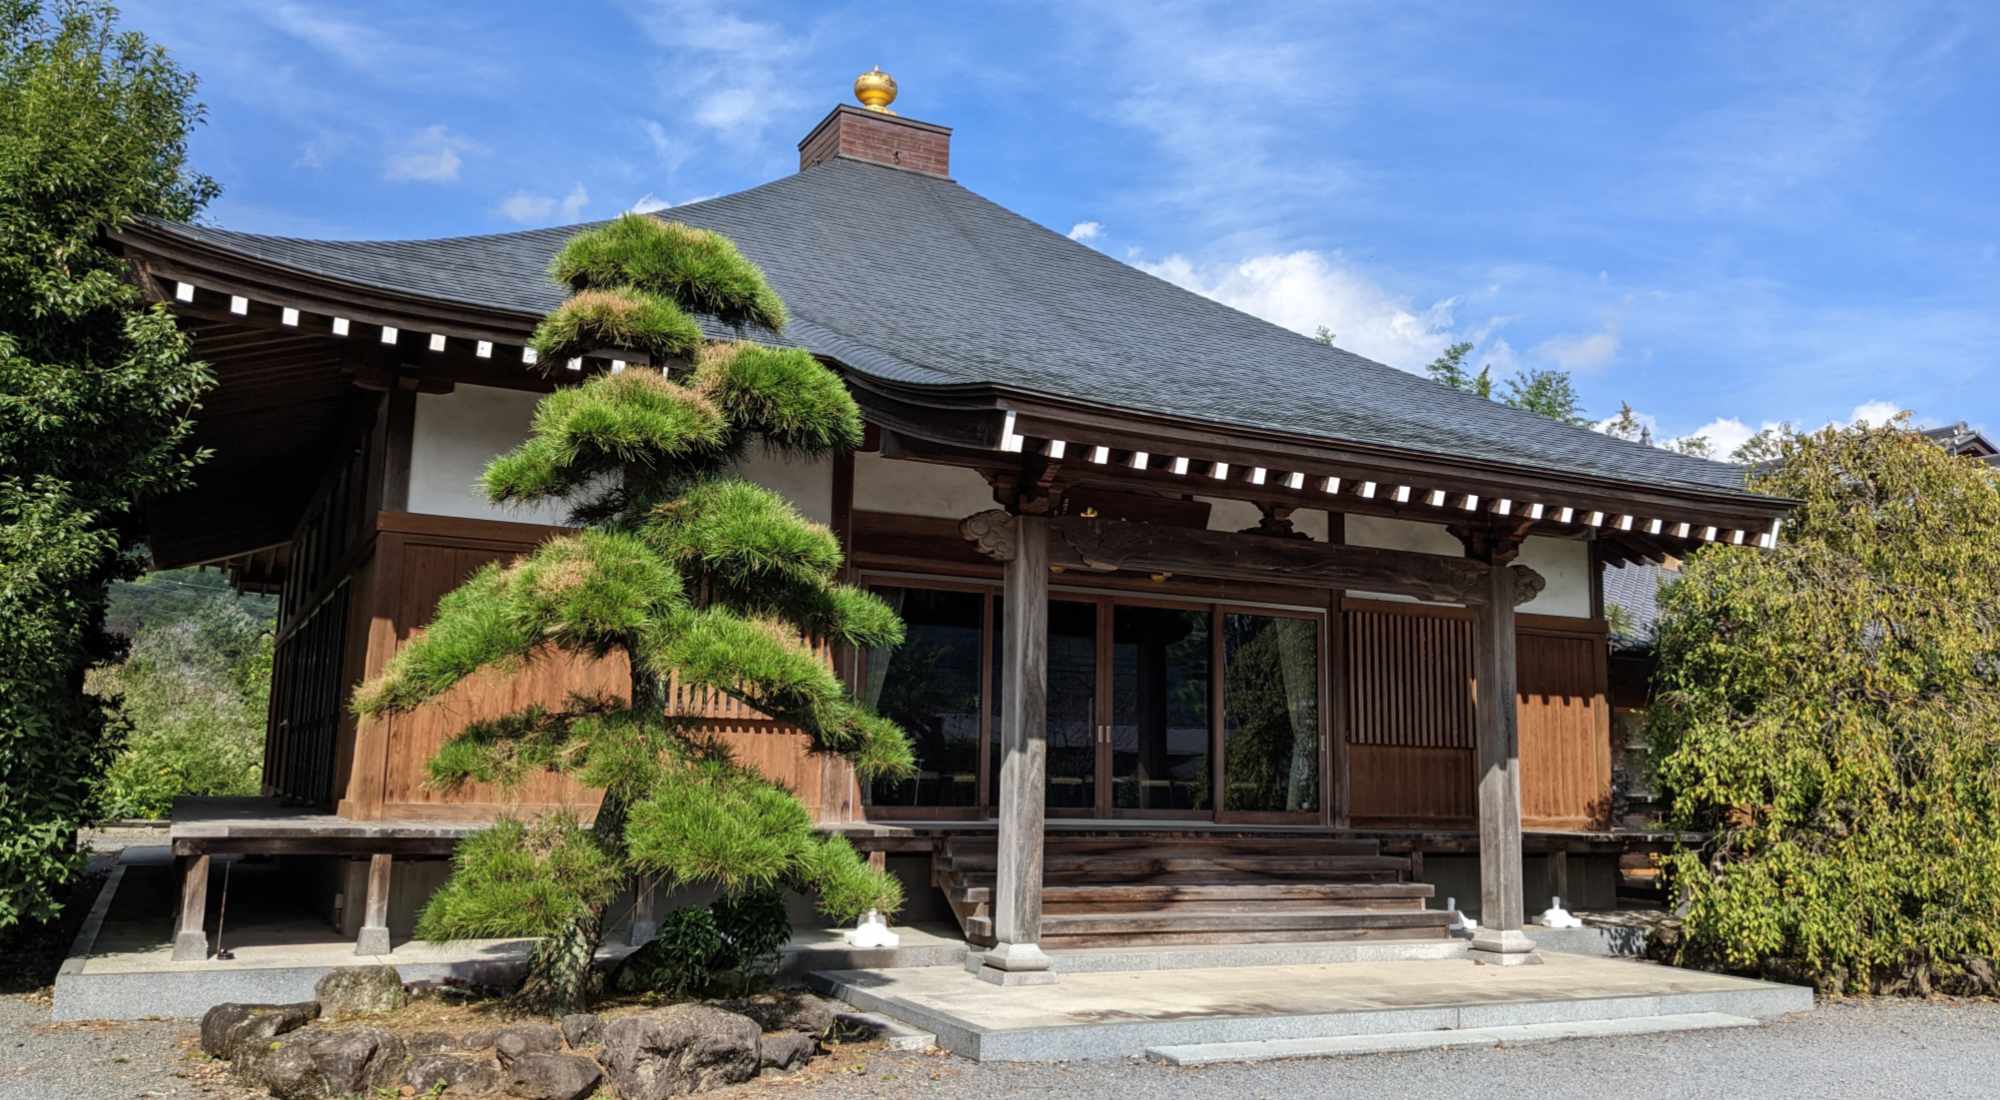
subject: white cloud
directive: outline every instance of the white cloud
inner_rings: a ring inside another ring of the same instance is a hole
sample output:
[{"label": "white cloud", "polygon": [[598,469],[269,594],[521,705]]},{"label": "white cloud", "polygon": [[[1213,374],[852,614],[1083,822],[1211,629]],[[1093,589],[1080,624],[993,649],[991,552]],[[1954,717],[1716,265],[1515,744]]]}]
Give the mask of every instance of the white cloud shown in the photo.
[{"label": "white cloud", "polygon": [[[804,53],[803,43],[787,34],[785,23],[744,18],[723,5],[704,0],[644,0],[629,6],[634,21],[653,42],[671,55],[659,70],[660,89],[678,105],[684,103],[688,88],[702,89],[689,118],[714,137],[733,145],[761,145],[764,131],[781,118],[790,118],[805,101],[797,62]],[[657,150],[674,142],[672,133],[654,123],[648,130]]]},{"label": "white cloud", "polygon": [[502,200],[497,209],[504,217],[519,224],[536,224],[546,221],[555,208],[556,200],[551,196],[526,192],[515,192]]},{"label": "white cloud", "polygon": [[335,160],[352,144],[352,138],[335,130],[322,130],[302,146],[295,166],[317,171]]},{"label": "white cloud", "polygon": [[1102,234],[1103,228],[1101,223],[1093,220],[1078,222],[1067,232],[1067,236],[1071,241],[1088,242],[1095,240]]},{"label": "white cloud", "polygon": [[1862,403],[1852,410],[1847,420],[1847,424],[1865,423],[1871,426],[1879,427],[1904,412],[1904,407],[1893,402],[1877,400]]},{"label": "white cloud", "polygon": [[[1703,438],[1709,443],[1711,456],[1726,459],[1753,436],[1760,429],[1754,429],[1740,419],[1729,417],[1719,417],[1693,430],[1687,436]],[[1763,427],[1774,428],[1776,424],[1768,423]]]},{"label": "white cloud", "polygon": [[501,201],[497,208],[501,215],[518,224],[547,224],[553,219],[567,224],[579,220],[589,201],[588,192],[582,183],[578,181],[567,195],[560,199],[551,195],[520,191],[514,192]]},{"label": "white cloud", "polygon": [[[1741,446],[1760,431],[1777,431],[1786,426],[1778,420],[1764,420],[1755,428],[1740,418],[1725,416],[1715,418],[1680,437],[1661,437],[1657,417],[1635,411],[1635,418],[1653,433],[1656,442],[1667,445],[1685,438],[1699,437],[1707,440],[1713,457],[1726,460]],[[1878,427],[1905,411],[1903,406],[1891,401],[1874,400],[1862,403],[1854,407],[1847,417],[1830,419],[1826,426],[1849,426],[1861,423]],[[1615,418],[1607,418],[1593,426],[1603,432]]]},{"label": "white cloud", "polygon": [[1235,263],[1199,266],[1176,254],[1156,263],[1138,262],[1136,266],[1170,282],[1303,334],[1312,334],[1322,325],[1334,331],[1339,347],[1409,371],[1418,371],[1453,341],[1452,317],[1457,301],[1449,298],[1421,308],[1389,292],[1337,256],[1308,251],[1254,256]]},{"label": "white cloud", "polygon": [[630,206],[629,212],[645,214],[705,201],[717,197],[713,194],[703,194],[677,201],[668,201],[660,198],[653,193],[648,192]]},{"label": "white cloud", "polygon": [[392,181],[451,182],[458,178],[465,154],[483,152],[483,147],[467,138],[452,133],[441,123],[420,130],[406,139],[390,154],[385,167],[385,178]]},{"label": "white cloud", "polygon": [[1557,336],[1544,341],[1533,350],[1537,358],[1549,361],[1564,370],[1579,372],[1589,372],[1605,366],[1612,362],[1618,354],[1620,343],[1615,326],[1608,324],[1601,330],[1590,334]]}]

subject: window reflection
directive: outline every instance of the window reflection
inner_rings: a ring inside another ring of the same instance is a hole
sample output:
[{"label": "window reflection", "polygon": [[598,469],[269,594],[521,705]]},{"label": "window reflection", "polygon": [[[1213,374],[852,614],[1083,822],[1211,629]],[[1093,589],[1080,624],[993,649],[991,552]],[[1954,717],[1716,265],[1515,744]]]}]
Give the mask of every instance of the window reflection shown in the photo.
[{"label": "window reflection", "polygon": [[1224,614],[1224,810],[1247,812],[1310,812],[1318,810],[1320,781],[1318,625],[1312,620],[1240,613]]},{"label": "window reflection", "polygon": [[984,596],[976,592],[879,586],[874,591],[901,614],[906,627],[904,644],[890,649],[871,649],[866,656],[860,701],[899,724],[908,733],[917,762],[918,773],[906,780],[876,780],[871,792],[875,806],[970,806],[977,805],[980,725],[980,667]]}]

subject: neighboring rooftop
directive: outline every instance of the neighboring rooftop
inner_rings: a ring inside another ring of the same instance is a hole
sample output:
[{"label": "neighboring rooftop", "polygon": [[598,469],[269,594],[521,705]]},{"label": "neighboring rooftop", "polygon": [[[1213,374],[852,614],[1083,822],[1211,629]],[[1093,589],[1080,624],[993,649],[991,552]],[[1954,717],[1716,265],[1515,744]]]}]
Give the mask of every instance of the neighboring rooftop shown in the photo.
[{"label": "neighboring rooftop", "polygon": [[2000,466],[2000,450],[1980,432],[1968,426],[1967,422],[1961,421],[1948,426],[1924,430],[1923,434],[1941,445],[1954,455],[1971,457],[1989,465]]}]

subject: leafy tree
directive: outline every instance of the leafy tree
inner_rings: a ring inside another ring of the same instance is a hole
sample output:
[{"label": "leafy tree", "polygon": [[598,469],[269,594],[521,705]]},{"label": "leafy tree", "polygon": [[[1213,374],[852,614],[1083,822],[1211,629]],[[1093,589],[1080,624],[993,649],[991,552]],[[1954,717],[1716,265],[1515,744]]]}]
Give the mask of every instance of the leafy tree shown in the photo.
[{"label": "leafy tree", "polygon": [[1747,465],[1759,465],[1778,460],[1782,455],[1785,441],[1798,433],[1790,423],[1783,423],[1774,428],[1766,427],[1754,434],[1730,454],[1730,461]]},{"label": "leafy tree", "polygon": [[1650,427],[1641,421],[1629,402],[1621,402],[1620,410],[1618,414],[1600,427],[1601,432],[1617,438],[1653,446],[1654,441]]},{"label": "leafy tree", "polygon": [[104,814],[120,818],[165,816],[175,798],[188,795],[255,795],[259,790],[271,676],[275,600],[235,594],[221,574],[178,569],[114,587],[107,621],[132,637],[130,653],[120,665],[93,670],[87,681],[92,693],[116,700],[124,744],[105,776]]},{"label": "leafy tree", "polygon": [[1317,327],[1315,334],[1310,339],[1319,344],[1330,347],[1335,346],[1336,334],[1327,326],[1321,325]]},{"label": "leafy tree", "polygon": [[1588,426],[1589,422],[1582,414],[1579,400],[1568,372],[1557,369],[1534,369],[1517,372],[1506,381],[1503,402],[1512,407],[1534,412],[1573,426]]},{"label": "leafy tree", "polygon": [[1695,553],[1663,596],[1658,671],[1648,727],[1673,828],[1700,831],[1708,839],[1672,855],[1669,867],[1687,902],[1684,960],[1801,975],[1830,990],[1994,992],[1992,962],[2000,953],[2000,629],[2000,485],[1991,469],[1945,452],[1899,422],[1777,437],[1780,462],[1752,473],[1756,489],[1801,500],[1775,550],[1719,545]]},{"label": "leafy tree", "polygon": [[484,568],[440,602],[434,622],[355,695],[355,710],[367,717],[419,706],[483,667],[511,668],[551,650],[623,659],[632,671],[628,699],[574,699],[561,712],[538,709],[466,728],[429,762],[434,784],[505,780],[553,769],[604,791],[592,826],[565,819],[505,823],[461,845],[451,878],[422,912],[418,934],[433,939],[504,935],[541,935],[520,1000],[555,1013],[585,1005],[607,905],[621,885],[639,876],[666,884],[711,883],[732,894],[784,886],[817,889],[821,909],[840,920],[900,903],[896,880],[867,867],[843,839],[816,836],[807,812],[791,794],[730,761],[687,720],[667,714],[667,683],[730,696],[809,734],[816,749],[850,757],[864,778],[912,773],[911,750],[901,729],[858,704],[802,636],[850,646],[895,646],[904,636],[899,617],[875,595],[837,583],[842,551],[829,529],[804,519],[779,494],[727,474],[752,444],[812,457],[859,443],[861,415],[840,380],[803,350],[739,342],[704,343],[691,312],[734,326],[782,327],[785,310],[758,270],[717,234],[636,214],[574,236],[553,261],[551,275],[575,292],[544,321],[533,338],[540,362],[551,366],[606,349],[643,350],[666,369],[631,368],[557,390],[538,405],[529,440],[487,466],[483,486],[495,503],[566,500],[588,529],[549,541],[515,564]]},{"label": "leafy tree", "polygon": [[1713,446],[1708,437],[1700,435],[1690,435],[1676,438],[1668,443],[1665,448],[1678,453],[1703,458],[1714,458]]},{"label": "leafy tree", "polygon": [[103,629],[107,586],[141,565],[135,504],[184,487],[198,456],[189,448],[190,413],[213,380],[163,307],[145,305],[124,261],[106,243],[106,233],[140,216],[192,219],[217,192],[215,183],[186,169],[187,134],[203,117],[192,78],[140,35],[116,30],[114,10],[96,2],[57,3],[46,15],[33,0],[0,0],[0,354],[0,928],[53,916],[61,907],[59,887],[81,868],[74,830],[94,814],[96,781],[115,747],[102,702],[82,692],[86,669],[115,655],[116,646]]},{"label": "leafy tree", "polygon": [[1432,380],[1451,388],[1489,398],[1493,395],[1490,367],[1483,368],[1475,375],[1465,368],[1464,360],[1474,347],[1469,341],[1451,344],[1425,368]]}]

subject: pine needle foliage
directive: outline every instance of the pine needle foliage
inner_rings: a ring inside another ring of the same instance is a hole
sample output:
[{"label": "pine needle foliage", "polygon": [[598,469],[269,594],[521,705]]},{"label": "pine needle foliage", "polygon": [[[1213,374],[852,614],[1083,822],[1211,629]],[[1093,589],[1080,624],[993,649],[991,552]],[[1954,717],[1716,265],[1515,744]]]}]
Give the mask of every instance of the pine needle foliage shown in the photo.
[{"label": "pine needle foliage", "polygon": [[429,900],[419,919],[415,934],[425,939],[490,938],[530,935],[553,936],[595,907],[606,905],[618,889],[622,875],[613,857],[592,841],[590,832],[573,816],[551,815],[531,823],[508,819],[463,840],[454,855],[452,878]]},{"label": "pine needle foliage", "polygon": [[786,309],[757,266],[744,257],[731,240],[714,232],[639,214],[627,214],[570,239],[553,260],[549,274],[557,282],[580,292],[616,287],[633,288],[676,302],[689,312],[711,315],[732,328],[752,323],[777,332],[786,324]]},{"label": "pine needle foliage", "polygon": [[701,345],[702,335],[694,319],[668,299],[641,290],[622,289],[581,291],[568,299],[539,324],[530,342],[540,361],[552,365],[609,348],[642,352],[660,361],[692,355]]},{"label": "pine needle foliage", "polygon": [[1808,980],[1828,991],[1993,993],[2000,948],[2000,521],[2000,484],[1991,468],[1947,452],[1899,423],[1790,436],[1757,488],[1802,500],[1775,551],[1718,545],[1699,552],[1663,596],[1659,667],[1648,725],[1674,828],[1703,832],[1706,841],[1673,854],[1669,867],[1687,902],[1683,960]]},{"label": "pine needle foliage", "polygon": [[908,775],[915,767],[904,732],[858,703],[810,640],[888,646],[902,640],[902,623],[881,599],[837,582],[843,561],[837,539],[779,495],[729,473],[754,446],[812,458],[858,444],[861,414],[839,379],[806,352],[731,341],[701,347],[691,313],[777,328],[784,310],[755,267],[718,235],[632,215],[578,234],[560,253],[551,272],[576,292],[537,332],[545,359],[594,350],[633,350],[676,361],[668,370],[635,367],[559,389],[540,403],[527,441],[488,465],[483,485],[494,502],[565,502],[587,529],[549,541],[513,564],[487,566],[441,601],[434,621],[353,697],[355,711],[370,718],[425,705],[481,669],[516,670],[554,653],[624,658],[633,672],[626,699],[581,698],[468,725],[430,760],[429,782],[443,789],[470,782],[510,783],[554,771],[605,791],[591,826],[567,819],[504,824],[461,847],[451,880],[425,910],[419,932],[428,938],[542,935],[521,999],[545,1011],[575,1011],[587,1004],[606,903],[619,885],[642,877],[669,887],[706,883],[733,897],[782,889],[816,892],[821,909],[839,921],[901,904],[896,880],[867,866],[844,840],[821,838],[795,796],[718,752],[690,719],[665,713],[666,683],[736,699],[807,734],[816,750],[848,757],[864,777]]}]

